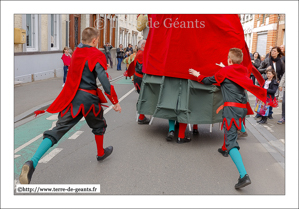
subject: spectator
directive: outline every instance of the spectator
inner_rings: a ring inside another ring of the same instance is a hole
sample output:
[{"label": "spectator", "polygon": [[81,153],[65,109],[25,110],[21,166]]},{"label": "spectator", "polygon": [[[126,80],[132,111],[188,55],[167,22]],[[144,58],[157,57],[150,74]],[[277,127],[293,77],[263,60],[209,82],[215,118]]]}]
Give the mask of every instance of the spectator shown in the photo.
[{"label": "spectator", "polygon": [[68,47],[64,47],[63,52],[63,54],[61,58],[64,64],[63,71],[64,69],[63,83],[62,87],[64,87],[67,76],[68,69],[70,65],[71,61],[71,57],[68,50],[69,49]]},{"label": "spectator", "polygon": [[285,122],[285,74],[284,74],[281,79],[281,81],[279,85],[279,91],[283,91],[282,106],[282,118],[276,123],[280,124],[284,124]]},{"label": "spectator", "polygon": [[252,53],[250,51],[250,57],[252,61],[254,58]]},{"label": "spectator", "polygon": [[271,51],[273,47],[274,46],[270,46],[269,49],[269,53],[266,54],[266,58],[268,58]]},{"label": "spectator", "polygon": [[[252,63],[256,69],[258,69],[261,63],[260,56],[258,52],[254,52],[253,56],[254,58],[252,61],[251,59]],[[252,79],[254,86],[255,84],[255,76],[251,73],[250,78]]]},{"label": "spectator", "polygon": [[277,47],[273,47],[270,53],[271,53],[271,56],[268,57],[263,61],[258,69],[261,74],[265,74],[267,67],[271,66],[275,71],[277,75],[277,79],[278,83],[280,82],[281,78],[285,71],[285,65],[283,61],[281,60],[282,54],[282,53],[279,47],[275,46]]},{"label": "spectator", "polygon": [[261,57],[261,61],[262,63],[265,59],[265,55],[262,55]]},{"label": "spectator", "polygon": [[121,45],[120,43],[119,48],[117,48],[117,62],[118,60],[117,69],[118,71],[121,70],[121,63],[124,57],[124,51],[122,43]]},{"label": "spectator", "polygon": [[110,52],[113,47],[107,42],[105,46],[104,44],[104,53],[106,57],[107,65],[108,63],[108,58],[110,61],[110,65],[112,69],[113,67],[113,62],[111,56],[111,52]]},{"label": "spectator", "polygon": [[[270,102],[275,99],[274,96],[278,88],[278,84],[276,80],[276,73],[274,69],[270,66],[269,66],[266,71],[267,77],[266,82],[265,80],[264,88],[267,89],[267,101],[269,97],[269,101],[265,104],[261,105],[258,109],[256,106],[255,111],[257,112],[257,116],[262,116],[262,119],[258,121],[256,123],[263,124],[267,123],[267,118],[272,119],[273,119],[272,115],[273,113],[272,108],[273,110],[272,106],[269,106],[269,102]],[[260,111],[263,110],[265,111]]]},{"label": "spectator", "polygon": [[137,53],[138,52],[138,48],[137,45],[136,45],[133,51],[133,53]]},{"label": "spectator", "polygon": [[130,43],[126,49],[126,52],[129,52],[129,55],[133,54],[133,49],[131,44]]}]

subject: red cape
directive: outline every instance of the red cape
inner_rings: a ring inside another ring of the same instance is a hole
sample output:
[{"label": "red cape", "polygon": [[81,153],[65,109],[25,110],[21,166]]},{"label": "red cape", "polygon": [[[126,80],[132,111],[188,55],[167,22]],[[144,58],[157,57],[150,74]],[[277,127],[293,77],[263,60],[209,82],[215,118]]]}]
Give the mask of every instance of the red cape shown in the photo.
[{"label": "red cape", "polygon": [[126,76],[131,77],[133,74],[134,76],[136,64],[137,60],[140,64],[143,64],[143,59],[144,51],[140,50],[139,50],[136,55],[133,62],[131,63],[130,64],[126,73]]},{"label": "red cape", "polygon": [[[252,81],[248,76],[248,72],[247,68],[241,65],[235,64],[223,68],[216,73],[215,74],[215,79],[220,86],[220,82],[221,84],[226,77],[228,79],[239,85],[253,94],[258,98],[263,101],[266,102],[267,94],[267,90],[261,87],[254,85]],[[197,78],[200,83],[204,77],[207,77],[205,76],[201,75]]]},{"label": "red cape", "polygon": [[65,85],[60,93],[53,103],[48,107],[47,112],[51,113],[55,113],[60,112],[66,108],[71,102],[75,96],[80,84],[82,74],[86,61],[88,61],[88,65],[91,72],[95,68],[96,63],[100,63],[105,70],[107,70],[107,64],[105,55],[100,51],[94,47],[89,47],[91,48],[86,47],[82,48],[77,47],[73,54]]},{"label": "red cape", "polygon": [[227,66],[227,61],[228,53],[230,48],[240,48],[243,52],[243,64],[248,70],[248,76],[250,75],[252,67],[250,56],[244,37],[243,29],[237,14],[154,14],[148,15],[150,28],[145,47],[144,54],[143,72],[151,75],[166,76],[186,79],[197,80],[194,76],[190,75],[188,71],[191,68],[196,70],[207,76],[212,76],[222,68],[215,63],[222,63]]}]

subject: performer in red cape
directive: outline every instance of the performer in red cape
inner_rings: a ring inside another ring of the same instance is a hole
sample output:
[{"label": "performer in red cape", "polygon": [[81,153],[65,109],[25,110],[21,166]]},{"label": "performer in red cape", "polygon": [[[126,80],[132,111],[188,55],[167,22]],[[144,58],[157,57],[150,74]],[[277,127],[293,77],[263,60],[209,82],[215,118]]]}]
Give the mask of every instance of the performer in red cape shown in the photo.
[{"label": "performer in red cape", "polygon": [[[134,75],[134,85],[139,95],[140,91],[140,89],[143,77],[142,66],[143,68],[143,62],[144,50],[146,42],[146,40],[142,40],[138,42],[138,51],[134,60],[129,66],[129,67],[126,73],[127,73],[127,76],[130,77],[133,75]],[[144,114],[140,114],[138,120],[138,124],[149,124],[150,120]]]},{"label": "performer in red cape", "polygon": [[[105,94],[114,105],[113,108],[116,112],[121,112],[121,108],[118,102],[118,98],[113,86],[110,84],[105,71],[107,69],[107,65],[105,55],[95,47],[98,45],[99,33],[97,29],[90,27],[83,29],[82,36],[82,43],[80,43],[74,52],[71,61],[70,69],[68,73],[68,78],[63,89],[59,95],[46,111],[50,113],[59,113],[56,125],[52,130],[45,131],[43,135],[43,140],[33,157],[23,165],[21,174],[19,180],[21,184],[29,184],[38,162],[41,157],[48,151],[50,147],[59,142],[62,137],[66,133],[84,117],[87,123],[95,135],[95,139],[97,147],[97,160],[102,161],[112,153],[114,147],[110,146],[104,149],[103,144],[104,134],[107,126],[105,118],[103,116],[103,109],[100,104],[107,102],[107,101],[101,91],[96,84],[96,78],[99,79],[105,91]],[[36,111],[36,114],[41,113],[45,111]]]},{"label": "performer in red cape", "polygon": [[[249,185],[251,181],[245,169],[239,150],[240,148],[237,141],[237,130],[241,128],[242,121],[245,125],[245,116],[253,113],[247,100],[244,89],[249,91],[262,101],[266,101],[267,94],[266,90],[253,84],[251,79],[248,76],[248,71],[245,66],[240,65],[243,59],[243,54],[241,49],[235,48],[229,49],[228,60],[228,66],[223,68],[217,72],[214,76],[208,77],[202,75],[197,71],[193,69],[189,69],[189,74],[197,77],[198,81],[207,85],[216,84],[220,85],[223,97],[224,105],[218,109],[223,108],[223,118],[222,127],[224,127],[224,133],[226,149],[234,162],[240,174],[238,182],[235,186],[236,189]],[[222,152],[221,148],[217,151]]]}]

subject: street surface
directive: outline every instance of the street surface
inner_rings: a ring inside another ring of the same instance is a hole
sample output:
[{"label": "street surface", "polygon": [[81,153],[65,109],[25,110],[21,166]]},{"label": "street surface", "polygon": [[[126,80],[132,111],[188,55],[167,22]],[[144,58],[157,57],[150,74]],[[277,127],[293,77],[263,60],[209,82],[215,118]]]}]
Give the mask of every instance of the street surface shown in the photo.
[{"label": "street surface", "polygon": [[[136,103],[138,96],[131,80],[121,76],[126,66],[122,65],[123,71],[108,70],[113,79],[112,83],[115,87],[122,109],[122,113],[116,113],[112,108],[105,108],[105,116],[108,126],[104,138],[104,147],[112,145],[114,149],[112,155],[102,162],[96,161],[96,146],[93,134],[83,118],[75,127],[74,127],[55,145],[48,151],[40,161],[34,173],[31,184],[100,184],[102,195],[175,195],[285,195],[285,189],[285,125],[276,125],[281,116],[281,103],[274,111],[273,120],[268,120],[268,124],[261,126],[252,117],[246,119],[246,126],[248,137],[239,139],[240,151],[246,169],[251,179],[252,184],[240,190],[235,190],[234,186],[237,182],[239,174],[233,162],[230,157],[224,157],[216,151],[223,144],[223,131],[219,130],[219,124],[214,124],[211,133],[209,124],[199,126],[199,135],[194,136],[186,129],[186,134],[191,134],[192,142],[184,144],[177,144],[176,140],[169,142],[165,140],[168,130],[168,121],[164,119],[154,118],[152,125],[137,125],[136,120]],[[18,179],[23,163],[31,158],[42,140],[42,134],[45,130],[53,128],[56,123],[58,114],[42,114],[35,118],[30,112],[37,107],[41,107],[54,100],[61,90],[62,78],[54,78],[27,84],[15,85],[15,92],[14,175],[15,183],[18,183]],[[255,97],[249,93],[250,104],[254,107]]]}]

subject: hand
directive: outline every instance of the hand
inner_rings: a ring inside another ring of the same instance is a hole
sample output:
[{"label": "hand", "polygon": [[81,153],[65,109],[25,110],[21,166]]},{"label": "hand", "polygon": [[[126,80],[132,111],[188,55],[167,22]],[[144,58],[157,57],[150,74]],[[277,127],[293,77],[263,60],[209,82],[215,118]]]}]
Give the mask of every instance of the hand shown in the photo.
[{"label": "hand", "polygon": [[220,66],[221,67],[225,67],[225,66],[222,62],[219,64],[216,63],[216,65]]},{"label": "hand", "polygon": [[251,60],[252,63],[254,63],[254,60]]},{"label": "hand", "polygon": [[282,91],[282,87],[280,85],[279,90],[280,91]]},{"label": "hand", "polygon": [[113,108],[115,111],[121,113],[121,107],[119,103],[118,103],[114,105]]},{"label": "hand", "polygon": [[107,68],[110,68],[110,66],[111,65],[107,64]]},{"label": "hand", "polygon": [[199,72],[194,70],[195,69],[189,69],[189,74],[193,75],[193,76],[197,77],[201,74]]},{"label": "hand", "polygon": [[280,82],[281,81],[277,81],[278,85]]}]

